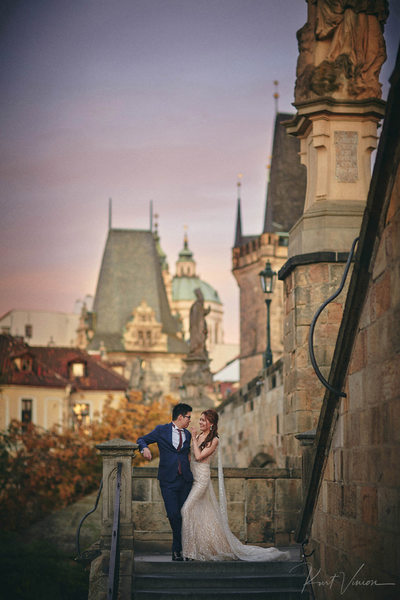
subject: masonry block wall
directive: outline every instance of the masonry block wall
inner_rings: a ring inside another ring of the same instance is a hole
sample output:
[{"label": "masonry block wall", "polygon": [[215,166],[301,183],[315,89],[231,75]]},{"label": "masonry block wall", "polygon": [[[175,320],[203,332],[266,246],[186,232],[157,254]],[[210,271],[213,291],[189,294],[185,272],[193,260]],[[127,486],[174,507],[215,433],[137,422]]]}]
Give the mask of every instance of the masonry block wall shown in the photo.
[{"label": "masonry block wall", "polygon": [[[311,322],[317,310],[333,293],[339,286],[343,275],[345,255],[335,257],[341,262],[318,262],[325,254],[333,257],[334,253],[316,253],[311,264],[300,264],[292,268],[282,269],[280,275],[284,280],[284,398],[282,432],[283,453],[287,456],[287,466],[301,468],[301,455],[299,445],[294,435],[315,428],[318,419],[325,389],[317,377],[311,363],[308,346],[308,338]],[[314,349],[316,360],[324,377],[328,375],[339,328],[347,289],[347,284],[341,295],[324,310],[317,321],[314,337]]]},{"label": "masonry block wall", "polygon": [[220,416],[219,427],[223,460],[223,465],[231,467],[257,467],[272,466],[285,467],[286,461],[282,453],[282,425],[284,400],[283,395],[283,363],[281,358],[273,364],[264,375],[254,379],[230,396],[217,408]]},{"label": "masonry block wall", "polygon": [[349,368],[346,389],[347,397],[341,400],[340,413],[319,497],[312,530],[312,545],[316,550],[314,561],[315,568],[322,568],[317,580],[328,581],[336,574],[332,587],[316,587],[318,599],[333,599],[341,597],[342,579],[340,572],[346,572],[345,587],[355,573],[357,581],[396,582],[397,586],[357,585],[350,584],[346,590],[345,599],[399,599],[400,547],[400,172],[398,172],[386,219],[386,224],[373,265],[372,278],[364,306]]},{"label": "masonry block wall", "polygon": [[[266,333],[267,317],[265,299],[260,284],[259,272],[264,269],[266,261],[270,260],[272,268],[276,272],[281,268],[287,257],[287,237],[272,233],[266,233],[233,249],[233,274],[237,281],[240,292],[240,385],[242,386],[258,375],[263,367],[263,354],[266,349]],[[271,308],[271,345],[274,361],[283,355],[283,330],[282,325],[283,303],[283,288],[280,282],[276,281],[275,289],[272,295]]]}]

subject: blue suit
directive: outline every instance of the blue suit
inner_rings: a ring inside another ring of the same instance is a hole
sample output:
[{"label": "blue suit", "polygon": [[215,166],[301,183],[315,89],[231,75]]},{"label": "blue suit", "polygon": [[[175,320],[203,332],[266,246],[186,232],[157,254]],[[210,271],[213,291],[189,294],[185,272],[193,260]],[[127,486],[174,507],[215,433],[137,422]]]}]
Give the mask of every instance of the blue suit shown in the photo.
[{"label": "blue suit", "polygon": [[[168,518],[170,522],[173,534],[172,552],[181,552],[182,548],[181,537],[182,520],[181,513],[181,509],[190,491],[193,481],[193,476],[190,469],[189,456],[191,436],[190,432],[185,429],[185,440],[179,452],[172,443],[172,423],[164,425],[158,425],[153,431],[148,434],[138,438],[137,443],[141,451],[150,444],[157,443],[160,454],[160,459],[158,473],[158,478]],[[180,464],[180,473],[178,472]]]}]

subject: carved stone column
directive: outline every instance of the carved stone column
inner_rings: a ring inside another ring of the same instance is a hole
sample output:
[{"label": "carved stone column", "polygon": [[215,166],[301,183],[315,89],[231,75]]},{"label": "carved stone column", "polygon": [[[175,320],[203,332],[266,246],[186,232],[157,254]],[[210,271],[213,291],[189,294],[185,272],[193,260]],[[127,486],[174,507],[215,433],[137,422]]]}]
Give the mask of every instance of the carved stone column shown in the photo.
[{"label": "carved stone column", "polygon": [[[308,0],[307,23],[297,33],[299,49],[295,95],[296,116],[285,124],[288,132],[300,139],[300,159],[307,169],[307,185],[303,213],[289,233],[288,260],[278,274],[284,285],[285,302],[284,329],[284,388],[283,449],[287,456],[288,466],[297,467],[301,463],[300,449],[294,436],[316,426],[325,389],[316,376],[309,357],[308,338],[310,324],[317,310],[338,287],[353,240],[358,236],[367,199],[371,173],[371,154],[377,144],[377,129],[386,105],[380,98],[379,70],[386,57],[383,27],[388,14],[385,0],[374,0],[368,3],[358,0],[348,3],[323,0]],[[317,363],[326,378],[329,373],[346,295],[346,286],[342,293],[322,314],[315,332],[314,347]]]},{"label": "carved stone column", "polygon": [[108,575],[110,558],[111,538],[112,533],[117,470],[118,463],[122,463],[120,501],[119,551],[119,580],[118,584],[119,598],[131,598],[132,592],[132,582],[134,563],[134,550],[133,546],[134,536],[132,513],[132,461],[137,445],[122,439],[115,439],[95,446],[100,450],[103,461],[102,525],[100,543],[101,555],[92,562],[90,574],[89,600],[105,600],[107,596]]},{"label": "carved stone column", "polygon": [[300,138],[301,146],[300,159],[307,169],[307,187],[303,214],[290,232],[288,258],[300,255],[323,251],[348,252],[354,238],[358,235],[367,197],[371,175],[371,154],[377,145],[377,127],[384,114],[384,102],[379,99],[342,101],[331,98],[323,98],[296,105],[298,115],[291,121],[286,124],[288,133]]}]

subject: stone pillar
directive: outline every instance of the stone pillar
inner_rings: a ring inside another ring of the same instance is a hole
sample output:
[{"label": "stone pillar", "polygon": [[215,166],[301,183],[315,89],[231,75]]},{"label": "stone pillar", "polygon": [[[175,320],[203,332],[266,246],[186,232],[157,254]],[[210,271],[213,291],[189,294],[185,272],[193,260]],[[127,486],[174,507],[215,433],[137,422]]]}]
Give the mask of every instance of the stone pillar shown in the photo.
[{"label": "stone pillar", "polygon": [[[301,468],[301,453],[295,435],[316,427],[318,420],[325,389],[315,374],[309,354],[308,339],[311,321],[319,307],[339,287],[348,253],[321,252],[308,255],[295,257],[284,266],[279,273],[279,277],[284,281],[285,299],[284,332],[284,399],[282,433],[282,452],[287,458],[287,468]],[[314,334],[314,350],[317,363],[324,377],[328,377],[341,319],[348,284],[338,298],[327,306],[318,319]]]},{"label": "stone pillar", "polygon": [[132,583],[134,563],[134,551],[133,544],[134,534],[132,512],[132,461],[137,445],[123,439],[115,439],[95,446],[100,450],[103,462],[102,525],[100,543],[101,555],[93,561],[91,565],[89,591],[89,600],[105,600],[107,596],[108,575],[112,532],[116,484],[117,464],[122,462],[120,502],[119,571],[119,598],[131,598],[132,592]]},{"label": "stone pillar", "polygon": [[290,231],[288,255],[289,258],[303,254],[325,251],[348,252],[353,240],[359,232],[368,192],[371,174],[371,154],[377,145],[377,127],[384,114],[384,102],[380,100],[341,101],[327,98],[299,104],[296,117],[287,124],[287,132],[300,138],[301,144],[300,159],[307,169],[307,187],[303,215]]},{"label": "stone pillar", "polygon": [[[296,116],[285,124],[288,133],[300,139],[300,159],[307,169],[307,186],[303,214],[289,233],[288,260],[279,273],[279,278],[284,281],[285,304],[284,339],[284,391],[285,395],[283,444],[289,467],[300,467],[300,450],[294,436],[316,426],[325,389],[316,377],[309,357],[308,344],[309,327],[315,312],[339,286],[352,241],[358,236],[367,197],[371,173],[370,157],[377,144],[377,127],[384,113],[385,104],[380,98],[379,70],[386,57],[382,31],[388,13],[381,2],[368,3],[356,0],[350,6],[334,5],[326,0],[308,0],[307,23],[297,33],[299,49],[295,95]],[[346,286],[341,295],[327,307],[320,317],[315,332],[315,355],[324,377],[328,378],[347,290]]]},{"label": "stone pillar", "polygon": [[302,454],[302,489],[303,501],[304,501],[309,479],[314,459],[314,442],[316,435],[316,429],[315,429],[298,434],[295,437],[300,443]]},{"label": "stone pillar", "polygon": [[190,405],[193,409],[192,423],[196,423],[202,411],[214,407],[215,403],[214,399],[208,396],[206,392],[207,386],[212,385],[212,376],[209,367],[209,361],[208,357],[191,357],[190,355],[183,360],[186,366],[185,370],[182,376],[181,401]]}]

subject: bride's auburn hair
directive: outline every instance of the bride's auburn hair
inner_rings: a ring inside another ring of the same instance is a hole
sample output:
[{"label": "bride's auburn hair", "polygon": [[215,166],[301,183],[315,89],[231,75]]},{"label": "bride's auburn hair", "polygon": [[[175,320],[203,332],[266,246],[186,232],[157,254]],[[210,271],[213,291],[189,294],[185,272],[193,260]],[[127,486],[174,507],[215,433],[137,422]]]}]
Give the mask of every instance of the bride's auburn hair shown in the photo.
[{"label": "bride's auburn hair", "polygon": [[218,432],[218,424],[219,416],[217,412],[213,409],[208,409],[204,411],[203,410],[202,414],[207,420],[210,424],[210,431],[208,435],[204,441],[200,445],[200,450],[202,450],[212,442],[215,437],[219,437]]}]

